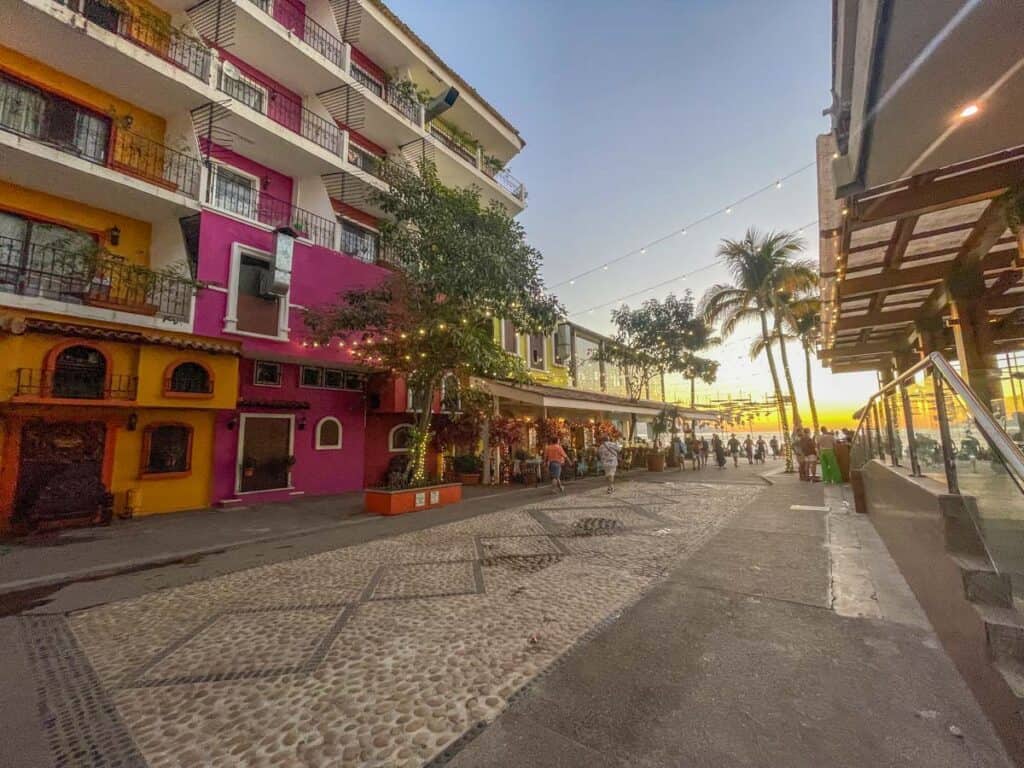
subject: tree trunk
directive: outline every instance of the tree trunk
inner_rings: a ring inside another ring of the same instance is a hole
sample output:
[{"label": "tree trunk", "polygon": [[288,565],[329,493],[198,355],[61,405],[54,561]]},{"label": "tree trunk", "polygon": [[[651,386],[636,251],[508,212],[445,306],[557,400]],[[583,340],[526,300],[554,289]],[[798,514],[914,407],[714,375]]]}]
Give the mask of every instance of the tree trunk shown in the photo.
[{"label": "tree trunk", "polygon": [[780,416],[783,432],[782,436],[785,462],[785,470],[788,474],[793,472],[793,466],[789,424],[781,387],[773,355],[770,347],[771,335],[768,328],[766,313],[762,310],[760,314],[761,327],[765,350],[773,383],[777,406]]},{"label": "tree trunk", "polygon": [[802,428],[802,422],[799,411],[796,393],[792,378],[788,361],[788,357],[782,325],[777,315],[774,320],[775,326],[776,337],[780,345],[780,357],[787,386],[792,405],[793,421],[794,428]]},{"label": "tree trunk", "polygon": [[695,406],[695,377],[690,377],[690,404],[691,408]]},{"label": "tree trunk", "polygon": [[807,344],[802,344],[805,358],[805,365],[806,385],[813,425],[815,431],[818,432],[820,428],[819,421],[813,389],[812,380],[812,373],[811,350]]},{"label": "tree trunk", "polygon": [[[427,450],[433,414],[432,409],[435,393],[438,389],[438,383],[432,383],[425,387],[416,420],[417,430],[417,441],[410,449],[411,460],[407,471],[410,481],[418,481],[426,478],[426,466]],[[418,407],[414,399],[413,407]]]}]

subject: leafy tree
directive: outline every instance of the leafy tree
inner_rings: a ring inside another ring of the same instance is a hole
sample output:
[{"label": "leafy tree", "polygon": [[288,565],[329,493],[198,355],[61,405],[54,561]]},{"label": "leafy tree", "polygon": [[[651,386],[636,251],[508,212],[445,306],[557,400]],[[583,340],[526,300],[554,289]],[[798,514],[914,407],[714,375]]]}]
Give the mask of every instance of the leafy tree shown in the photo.
[{"label": "leafy tree", "polygon": [[653,377],[666,373],[685,373],[690,367],[697,366],[703,369],[716,364],[698,357],[695,352],[707,346],[711,338],[710,329],[696,310],[692,295],[688,290],[681,298],[671,294],[662,300],[650,299],[634,310],[625,305],[612,311],[612,319],[617,328],[612,343],[603,345],[597,357],[603,361],[619,367],[625,375],[629,399],[635,401],[641,400]]},{"label": "leafy tree", "polygon": [[724,261],[732,277],[732,282],[716,284],[706,291],[701,302],[702,313],[709,323],[718,323],[722,337],[729,337],[742,323],[754,321],[759,323],[762,343],[759,349],[767,357],[777,406],[782,422],[787,471],[792,471],[790,428],[777,367],[771,348],[772,341],[781,340],[782,297],[813,283],[815,272],[810,262],[794,260],[803,250],[804,242],[796,233],[774,232],[763,234],[751,227],[741,240],[723,240],[718,250],[718,257]]},{"label": "leafy tree", "polygon": [[814,429],[818,431],[820,427],[812,381],[812,359],[815,347],[820,335],[821,319],[820,315],[821,305],[820,299],[816,296],[809,296],[793,301],[789,306],[789,312],[785,315],[785,320],[793,337],[799,341],[804,352],[807,395],[811,412]]},{"label": "leafy tree", "polygon": [[494,317],[508,319],[522,332],[544,332],[552,328],[563,311],[556,298],[547,293],[540,275],[541,254],[526,242],[524,229],[496,202],[483,209],[476,190],[448,188],[440,182],[434,165],[427,160],[415,167],[402,163],[386,163],[381,170],[389,189],[377,195],[377,202],[389,218],[381,227],[393,263],[404,265],[378,284],[348,290],[331,305],[307,310],[304,321],[321,343],[336,337],[360,344],[354,354],[366,364],[405,378],[414,394],[414,408],[417,414],[409,472],[410,481],[424,480],[425,456],[431,429],[431,406],[445,376],[454,374],[461,382],[474,375],[524,380],[522,360],[503,351],[493,336]]}]

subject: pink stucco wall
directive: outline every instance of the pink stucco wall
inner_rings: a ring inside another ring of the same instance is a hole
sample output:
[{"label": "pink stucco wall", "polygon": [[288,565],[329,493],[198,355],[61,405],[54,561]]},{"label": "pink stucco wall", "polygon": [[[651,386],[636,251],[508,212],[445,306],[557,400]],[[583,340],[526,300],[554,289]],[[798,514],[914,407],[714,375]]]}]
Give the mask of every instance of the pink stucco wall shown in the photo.
[{"label": "pink stucco wall", "polygon": [[[361,488],[364,477],[365,429],[365,393],[298,387],[299,366],[303,363],[352,368],[356,364],[347,351],[301,346],[308,335],[303,322],[301,307],[313,307],[333,301],[344,290],[377,284],[389,271],[322,247],[295,243],[290,301],[293,306],[289,313],[290,338],[287,342],[225,333],[223,329],[228,297],[224,289],[228,288],[232,245],[237,242],[271,253],[274,234],[252,225],[211,211],[201,213],[198,278],[212,285],[197,294],[194,329],[197,335],[230,338],[243,344],[239,399],[249,399],[309,402],[310,409],[239,408],[238,413],[294,413],[297,419],[305,415],[306,430],[295,430],[295,464],[292,474],[293,488],[308,494],[337,493]],[[217,418],[213,496],[216,501],[234,497],[238,461],[238,428],[230,429],[228,424],[236,414],[228,411]],[[342,451],[314,451],[315,425],[326,414],[338,418],[343,424],[344,444]],[[284,362],[282,387],[273,388],[252,386],[252,360],[261,357]],[[270,500],[290,497],[287,493],[269,492],[244,497],[249,500]]]},{"label": "pink stucco wall", "polygon": [[295,132],[300,132],[301,126],[302,97],[223,47],[215,46],[220,57],[230,62],[243,74],[248,78],[262,85],[270,91],[270,96],[266,111],[268,117]]},{"label": "pink stucco wall", "polygon": [[203,155],[209,154],[212,159],[223,163],[261,180],[260,194],[268,194],[272,197],[290,204],[292,200],[293,186],[292,178],[263,165],[205,138],[200,137],[200,148]]}]

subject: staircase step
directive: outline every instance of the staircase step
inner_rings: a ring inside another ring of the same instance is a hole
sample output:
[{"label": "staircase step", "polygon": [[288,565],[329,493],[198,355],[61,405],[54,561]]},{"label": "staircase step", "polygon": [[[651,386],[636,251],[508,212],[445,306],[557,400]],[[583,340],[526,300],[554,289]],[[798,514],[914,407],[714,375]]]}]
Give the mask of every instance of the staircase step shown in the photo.
[{"label": "staircase step", "polygon": [[970,601],[1010,609],[1014,608],[1013,587],[1010,575],[998,573],[987,556],[982,555],[958,554],[950,555],[961,569],[965,595]]},{"label": "staircase step", "polygon": [[982,603],[974,603],[975,608],[985,623],[986,633],[990,653],[997,662],[1006,661],[1024,663],[1024,618],[1013,609]]}]

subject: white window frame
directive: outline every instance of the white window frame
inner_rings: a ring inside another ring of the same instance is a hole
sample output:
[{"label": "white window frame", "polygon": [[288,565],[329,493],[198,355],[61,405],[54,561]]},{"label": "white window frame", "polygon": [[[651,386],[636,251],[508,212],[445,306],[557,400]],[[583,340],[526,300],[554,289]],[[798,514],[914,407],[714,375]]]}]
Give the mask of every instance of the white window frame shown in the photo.
[{"label": "white window frame", "polygon": [[[321,451],[334,450],[343,450],[344,435],[342,423],[336,417],[330,416],[325,416],[316,423],[315,430],[315,450]],[[337,425],[338,431],[338,445],[326,445],[321,443],[320,428],[327,422],[333,422]]]},{"label": "white window frame", "polygon": [[516,341],[516,348],[515,352],[511,352],[506,349],[506,334],[505,330],[506,326],[506,319],[500,319],[499,322],[500,337],[502,350],[508,354],[512,354],[525,359],[524,355],[522,353],[522,349],[524,346],[522,343],[522,335],[515,331],[514,325],[513,327],[513,331]]},{"label": "white window frame", "polygon": [[[253,371],[252,382],[253,386],[268,388],[280,388],[283,386],[284,372],[283,364],[277,361],[267,360],[254,360],[253,365]],[[258,383],[257,378],[257,369],[260,364],[269,364],[276,365],[280,373],[279,383],[275,384]]]},{"label": "white window frame", "polygon": [[239,277],[242,256],[247,256],[265,261],[273,268],[274,259],[272,254],[234,241],[231,250],[231,258],[228,291],[227,312],[224,319],[223,331],[230,334],[288,342],[290,330],[288,326],[290,304],[291,286],[285,295],[278,297],[279,308],[278,331],[277,336],[255,333],[238,329],[237,309],[239,290]]},{"label": "white window frame", "polygon": [[290,422],[289,439],[289,456],[294,456],[295,442],[295,417],[293,413],[288,415],[253,413],[244,413],[239,416],[238,444],[236,450],[236,475],[235,496],[275,492],[294,489],[292,478],[292,469],[289,467],[287,482],[285,487],[255,491],[242,491],[243,469],[242,465],[246,424],[249,419],[286,419]]},{"label": "white window frame", "polygon": [[[540,371],[549,371],[547,351],[547,334],[527,334],[525,347],[527,355],[525,358],[528,370],[541,372]],[[533,359],[533,355],[532,340],[535,335],[541,336],[541,353],[540,357],[541,367],[535,367]]]},{"label": "white window frame", "polygon": [[262,180],[257,176],[225,162],[217,160],[211,160],[211,166],[208,179],[210,206],[216,210],[245,221],[260,223],[257,217],[247,216],[220,205],[217,201],[217,180],[221,167],[233,174],[252,181],[253,201],[254,210],[258,212],[260,204],[260,197],[262,190]]},{"label": "white window frame", "polygon": [[[300,388],[309,389],[324,389],[323,380],[324,382],[324,368],[320,366],[302,365],[300,367],[298,385]],[[319,372],[320,384],[316,385],[309,385],[304,382],[304,373],[307,369],[312,370],[316,370]]]},{"label": "white window frame", "polygon": [[411,423],[403,423],[395,426],[389,431],[388,438],[388,450],[392,453],[407,453],[411,450],[408,448],[398,448],[394,447],[394,437],[398,430],[404,428],[414,429],[415,425]]}]

